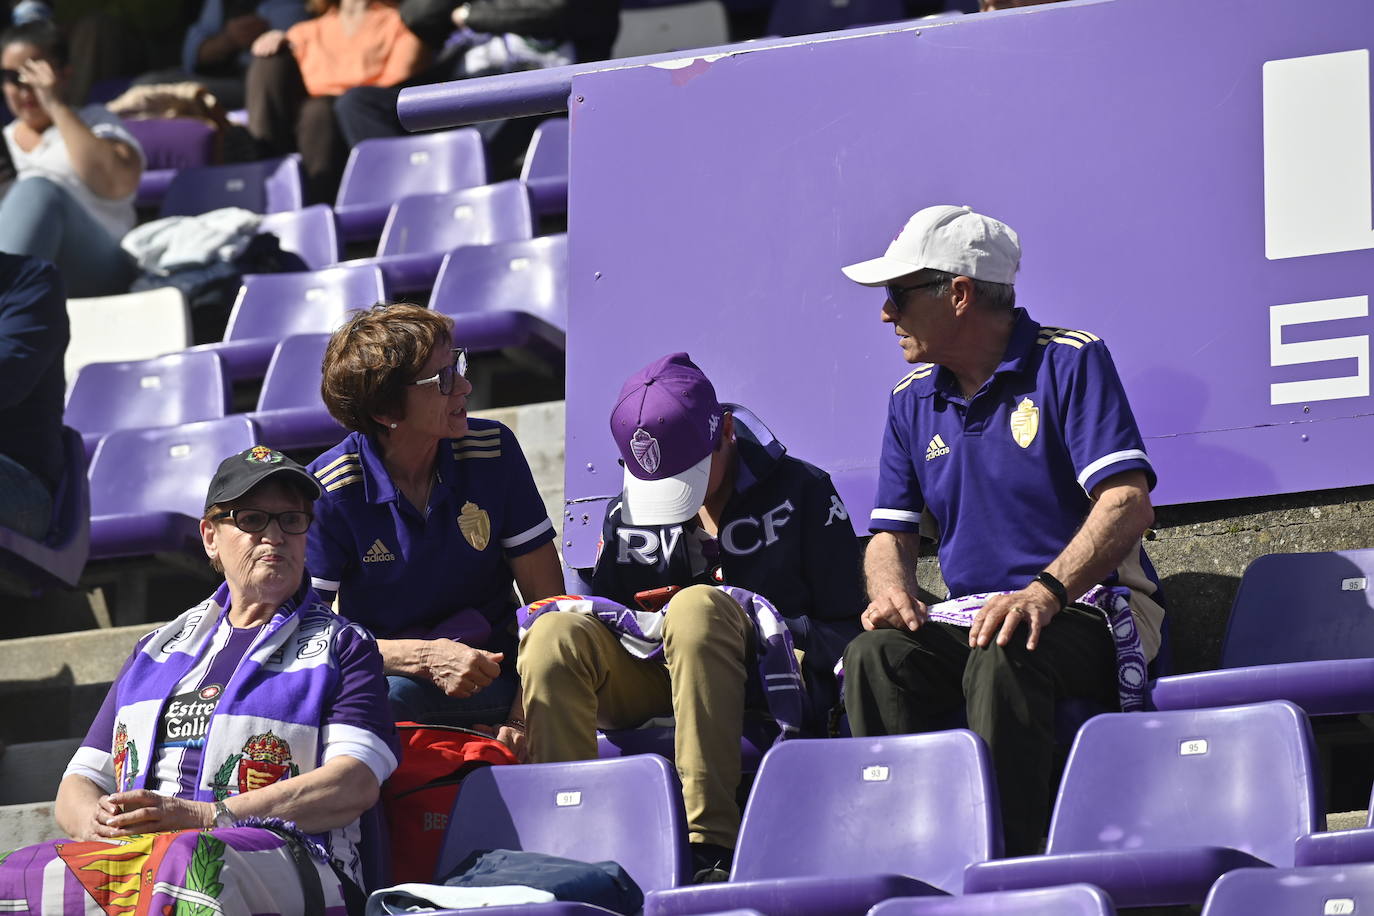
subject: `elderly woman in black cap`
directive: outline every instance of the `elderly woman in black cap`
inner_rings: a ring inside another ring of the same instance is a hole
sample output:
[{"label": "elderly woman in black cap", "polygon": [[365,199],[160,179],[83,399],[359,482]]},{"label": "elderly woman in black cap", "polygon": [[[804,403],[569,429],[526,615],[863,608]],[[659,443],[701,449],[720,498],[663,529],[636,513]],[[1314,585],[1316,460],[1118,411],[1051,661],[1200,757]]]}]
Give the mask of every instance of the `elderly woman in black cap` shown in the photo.
[{"label": "elderly woman in black cap", "polygon": [[[360,913],[358,819],[378,798],[380,784],[396,766],[397,745],[389,714],[379,652],[367,632],[334,615],[309,587],[305,572],[305,545],[320,487],[302,467],[280,453],[260,445],[224,460],[210,485],[200,528],[206,555],[226,579],[211,597],[141,639],[114,682],[92,727],[65,772],[56,801],[56,821],[74,840],[46,843],[0,857],[0,908],[37,913],[85,912],[86,898],[168,912],[186,900],[222,912]],[[68,889],[54,896],[46,885],[58,878]]]}]

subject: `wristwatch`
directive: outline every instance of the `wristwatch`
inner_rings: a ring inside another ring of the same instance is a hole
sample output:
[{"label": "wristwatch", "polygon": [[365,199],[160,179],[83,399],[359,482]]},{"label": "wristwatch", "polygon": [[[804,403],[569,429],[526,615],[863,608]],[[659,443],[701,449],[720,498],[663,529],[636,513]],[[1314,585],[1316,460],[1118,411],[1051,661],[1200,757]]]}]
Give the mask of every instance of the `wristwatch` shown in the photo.
[{"label": "wristwatch", "polygon": [[225,800],[221,799],[214,802],[215,822],[215,827],[220,828],[232,827],[238,819],[228,807]]}]

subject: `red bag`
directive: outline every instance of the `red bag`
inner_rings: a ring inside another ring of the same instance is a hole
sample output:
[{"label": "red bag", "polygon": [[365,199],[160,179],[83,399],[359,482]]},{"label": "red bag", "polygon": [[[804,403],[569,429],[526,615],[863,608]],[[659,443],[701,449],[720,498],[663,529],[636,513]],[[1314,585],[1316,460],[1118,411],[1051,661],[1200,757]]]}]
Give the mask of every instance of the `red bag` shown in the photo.
[{"label": "red bag", "polygon": [[461,780],[476,767],[518,763],[517,758],[505,745],[483,734],[462,728],[401,722],[396,725],[403,745],[400,766],[382,786],[382,795],[390,836],[393,883],[432,882],[448,820]]}]

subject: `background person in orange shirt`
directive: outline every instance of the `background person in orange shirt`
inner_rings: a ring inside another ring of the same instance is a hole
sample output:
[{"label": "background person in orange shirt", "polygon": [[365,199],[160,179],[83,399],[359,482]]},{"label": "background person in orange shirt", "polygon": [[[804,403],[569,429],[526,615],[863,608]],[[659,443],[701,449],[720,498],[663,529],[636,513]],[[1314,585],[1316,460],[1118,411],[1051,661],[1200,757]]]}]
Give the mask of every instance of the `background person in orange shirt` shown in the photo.
[{"label": "background person in orange shirt", "polygon": [[246,91],[250,133],[258,142],[264,155],[276,156],[299,150],[302,156],[310,202],[332,202],[341,175],[346,154],[332,110],[335,97],[356,86],[393,86],[411,77],[424,62],[425,50],[420,40],[406,28],[394,6],[374,0],[312,0],[307,6],[317,15],[286,30],[271,30],[258,37],[251,48],[255,58],[248,71]]}]

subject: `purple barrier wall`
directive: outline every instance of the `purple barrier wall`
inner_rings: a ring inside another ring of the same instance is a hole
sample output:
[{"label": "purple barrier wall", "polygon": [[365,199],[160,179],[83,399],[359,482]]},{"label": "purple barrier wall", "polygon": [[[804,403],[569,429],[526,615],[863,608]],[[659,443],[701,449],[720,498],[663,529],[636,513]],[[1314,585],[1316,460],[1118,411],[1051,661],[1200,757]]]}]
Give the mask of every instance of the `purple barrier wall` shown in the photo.
[{"label": "purple barrier wall", "polygon": [[606,418],[623,377],[658,354],[686,348],[714,378],[722,398],[747,403],[798,454],[832,471],[859,531],[866,527],[888,390],[906,371],[890,328],[878,322],[882,294],[847,283],[839,265],[879,254],[911,212],[932,203],[967,204],[1009,222],[1024,241],[1018,300],[1041,322],[1094,331],[1111,345],[1159,473],[1158,503],[1227,499],[1373,482],[1368,295],[1374,283],[1370,150],[1370,46],[1374,41],[1374,3],[1350,0],[1076,0],[1067,3],[904,26],[884,34],[838,35],[667,68],[648,66],[576,76],[573,83],[565,553],[573,566],[592,562],[604,497],[618,492],[620,473]]}]

